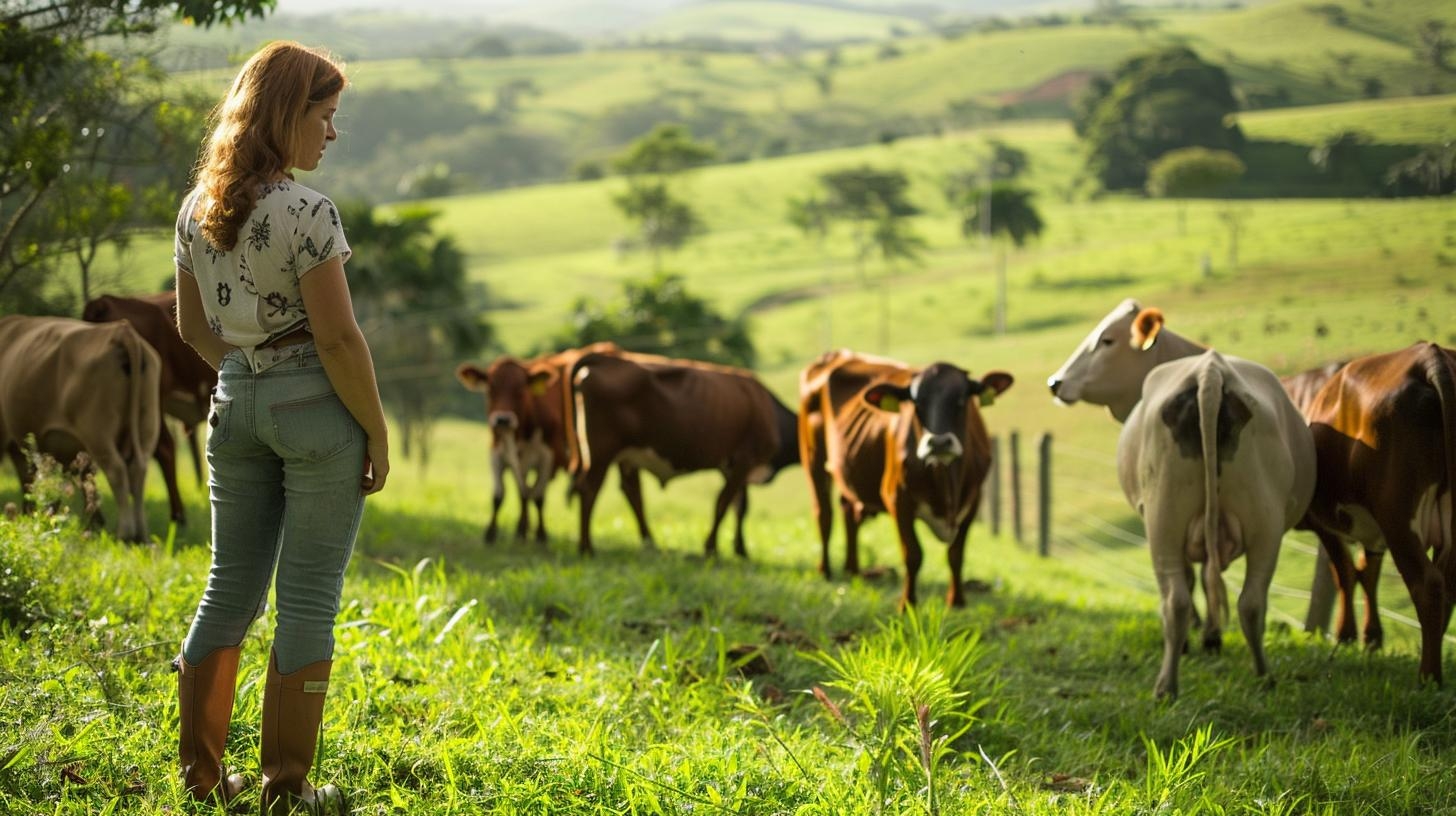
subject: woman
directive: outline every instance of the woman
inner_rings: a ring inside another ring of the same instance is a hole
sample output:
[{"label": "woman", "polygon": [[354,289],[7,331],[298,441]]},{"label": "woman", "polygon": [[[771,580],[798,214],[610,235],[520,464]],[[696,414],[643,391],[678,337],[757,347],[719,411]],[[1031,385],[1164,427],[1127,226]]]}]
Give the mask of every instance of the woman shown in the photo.
[{"label": "woman", "polygon": [[261,735],[262,801],[267,810],[343,811],[343,796],[331,785],[316,790],[307,782],[320,730],[344,570],[350,557],[366,495],[381,490],[389,470],[387,432],[369,349],[355,321],[343,265],[350,253],[336,210],[328,198],[294,181],[291,170],[314,170],[337,133],[332,122],[347,81],[339,65],[327,55],[288,41],[264,47],[243,66],[214,116],[192,189],[179,211],[175,249],[179,329],[183,338],[220,372],[211,410],[208,446],[213,552],[207,585],[179,657],[180,754],[184,786],[195,799],[232,801],[245,781],[224,771],[221,762],[235,692],[240,643],[251,623],[262,613],[275,570],[277,619],[265,686]]}]

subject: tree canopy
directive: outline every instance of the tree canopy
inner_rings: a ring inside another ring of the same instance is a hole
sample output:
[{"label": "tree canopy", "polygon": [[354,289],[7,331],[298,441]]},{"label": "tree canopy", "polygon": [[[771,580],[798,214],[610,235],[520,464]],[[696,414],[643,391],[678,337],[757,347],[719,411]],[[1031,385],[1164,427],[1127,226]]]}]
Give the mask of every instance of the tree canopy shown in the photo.
[{"label": "tree canopy", "polygon": [[1107,189],[1143,188],[1150,162],[1170,150],[1195,146],[1238,153],[1244,144],[1242,132],[1228,117],[1239,109],[1227,74],[1222,68],[1203,62],[1193,50],[1185,47],[1175,47],[1130,58],[1118,67],[1111,78],[1093,83],[1077,111],[1074,126],[1088,148],[1087,170]]},{"label": "tree canopy", "polygon": [[679,275],[659,273],[645,280],[624,282],[622,298],[608,302],[583,297],[574,304],[570,323],[554,338],[557,347],[577,347],[600,341],[612,341],[625,348],[635,351],[749,367],[754,365],[756,354],[744,317],[730,319],[722,315],[704,299],[690,293]]}]

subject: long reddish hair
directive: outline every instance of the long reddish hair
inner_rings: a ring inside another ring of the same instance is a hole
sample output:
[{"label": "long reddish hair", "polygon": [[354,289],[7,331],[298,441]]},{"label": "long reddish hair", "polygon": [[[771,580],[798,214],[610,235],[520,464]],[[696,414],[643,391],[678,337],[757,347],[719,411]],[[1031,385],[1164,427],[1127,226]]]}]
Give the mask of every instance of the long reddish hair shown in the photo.
[{"label": "long reddish hair", "polygon": [[252,56],[240,70],[226,96],[210,115],[210,131],[195,171],[196,186],[200,191],[200,219],[202,235],[216,248],[227,251],[235,246],[242,226],[256,204],[259,186],[292,168],[299,125],[308,108],[342,91],[348,84],[341,63],[328,53],[288,41],[272,42]]}]

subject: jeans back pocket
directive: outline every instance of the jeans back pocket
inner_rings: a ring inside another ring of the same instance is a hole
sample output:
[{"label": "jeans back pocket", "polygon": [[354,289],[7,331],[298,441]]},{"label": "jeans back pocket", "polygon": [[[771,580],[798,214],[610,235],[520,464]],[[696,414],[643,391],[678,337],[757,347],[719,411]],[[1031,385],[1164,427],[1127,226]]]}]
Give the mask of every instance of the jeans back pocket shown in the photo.
[{"label": "jeans back pocket", "polygon": [[313,397],[270,405],[270,413],[279,446],[287,453],[308,461],[322,461],[339,454],[355,441],[357,423],[334,392]]}]

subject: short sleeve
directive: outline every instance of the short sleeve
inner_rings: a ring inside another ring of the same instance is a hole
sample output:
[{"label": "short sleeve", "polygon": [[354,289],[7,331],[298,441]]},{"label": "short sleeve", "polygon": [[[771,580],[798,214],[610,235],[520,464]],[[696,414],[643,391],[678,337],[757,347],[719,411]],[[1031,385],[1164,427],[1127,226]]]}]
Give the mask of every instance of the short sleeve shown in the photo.
[{"label": "short sleeve", "polygon": [[200,226],[191,218],[195,206],[196,196],[195,192],[186,196],[178,214],[175,230],[174,253],[174,261],[177,267],[191,274],[193,273],[192,250],[192,242],[195,232]]},{"label": "short sleeve", "polygon": [[296,255],[298,274],[300,278],[310,270],[336,257],[346,262],[351,255],[338,212],[333,202],[325,196],[320,196],[318,200],[310,206],[301,214],[298,233],[298,246]]}]

